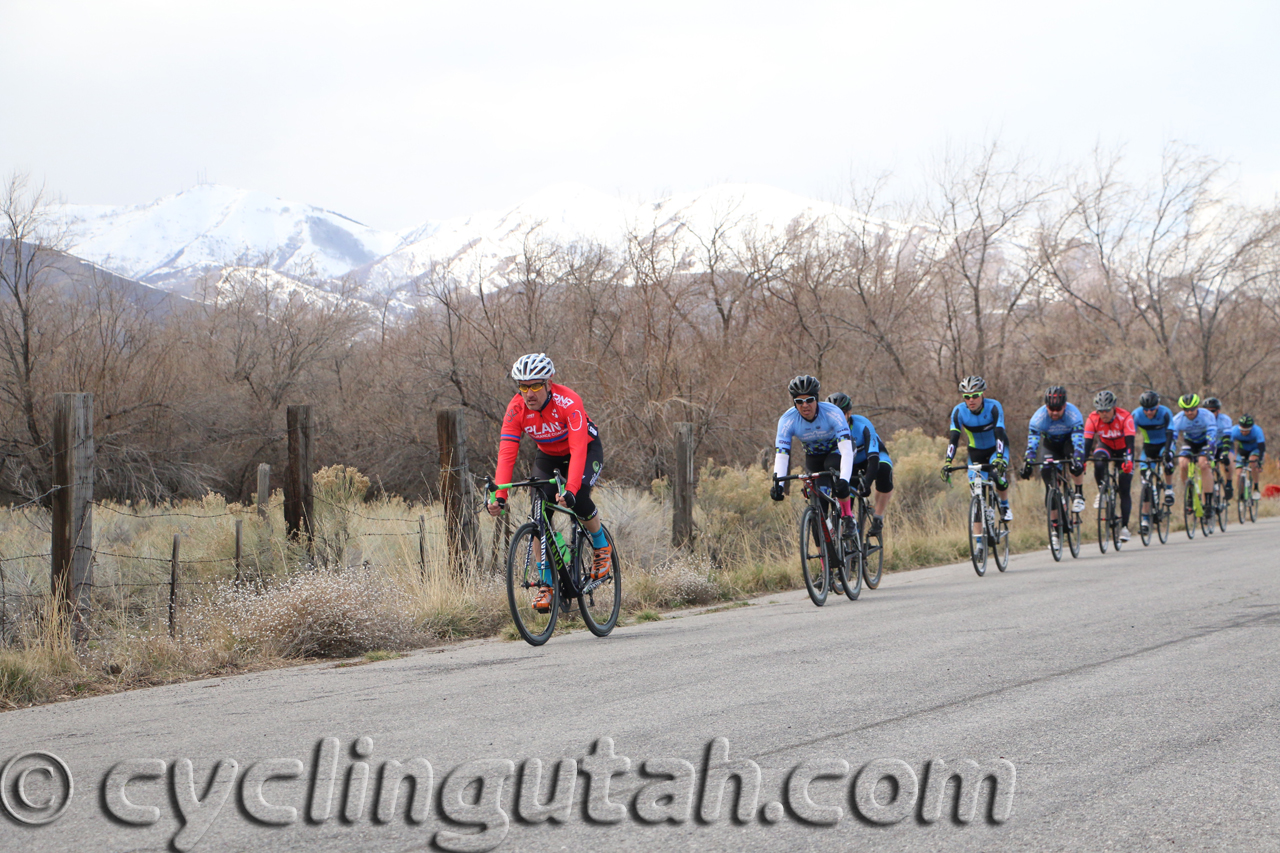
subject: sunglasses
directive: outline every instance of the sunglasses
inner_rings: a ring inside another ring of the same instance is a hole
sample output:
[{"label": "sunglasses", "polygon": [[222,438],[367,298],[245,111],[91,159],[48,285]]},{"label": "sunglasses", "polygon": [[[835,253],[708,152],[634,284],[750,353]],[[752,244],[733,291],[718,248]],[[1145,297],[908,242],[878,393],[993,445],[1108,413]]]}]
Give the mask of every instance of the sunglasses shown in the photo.
[{"label": "sunglasses", "polygon": [[965,394],[963,395],[963,399],[967,401],[968,400],[979,399],[984,395],[980,392],[981,393]]},{"label": "sunglasses", "polygon": [[1065,406],[1047,406],[1047,411],[1054,413],[1058,413],[1064,411]]},{"label": "sunglasses", "polygon": [[517,383],[518,390],[522,393],[528,393],[536,391],[545,387],[545,381],[538,381],[540,382],[528,383]]},{"label": "sunglasses", "polygon": [[793,403],[797,406],[817,402],[817,396],[807,396],[805,397],[801,397],[793,398]]}]

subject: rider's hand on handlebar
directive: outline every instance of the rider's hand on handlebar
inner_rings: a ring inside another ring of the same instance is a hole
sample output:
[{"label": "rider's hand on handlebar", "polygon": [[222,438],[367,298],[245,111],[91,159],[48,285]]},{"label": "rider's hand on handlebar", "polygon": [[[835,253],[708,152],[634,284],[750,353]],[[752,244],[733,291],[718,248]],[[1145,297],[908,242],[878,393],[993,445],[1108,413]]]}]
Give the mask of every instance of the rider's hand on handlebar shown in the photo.
[{"label": "rider's hand on handlebar", "polygon": [[951,473],[950,469],[952,465],[952,459],[948,458],[944,463],[941,470],[941,477],[943,481],[949,484],[951,480]]},{"label": "rider's hand on handlebar", "polygon": [[769,493],[771,499],[776,502],[782,501],[784,497],[784,485],[780,482],[774,482]]},{"label": "rider's hand on handlebar", "polygon": [[557,496],[557,503],[566,508],[571,510],[575,508],[576,498],[574,494],[566,490]]},{"label": "rider's hand on handlebar", "polygon": [[500,516],[505,511],[506,499],[501,497],[495,497],[487,506],[488,511],[491,516],[496,517]]},{"label": "rider's hand on handlebar", "polygon": [[1020,478],[1023,480],[1029,480],[1032,475],[1032,464],[1029,462],[1025,462],[1020,472]]},{"label": "rider's hand on handlebar", "polygon": [[837,478],[836,482],[833,489],[833,493],[836,498],[842,500],[848,498],[850,494],[850,486],[849,481],[842,478]]}]

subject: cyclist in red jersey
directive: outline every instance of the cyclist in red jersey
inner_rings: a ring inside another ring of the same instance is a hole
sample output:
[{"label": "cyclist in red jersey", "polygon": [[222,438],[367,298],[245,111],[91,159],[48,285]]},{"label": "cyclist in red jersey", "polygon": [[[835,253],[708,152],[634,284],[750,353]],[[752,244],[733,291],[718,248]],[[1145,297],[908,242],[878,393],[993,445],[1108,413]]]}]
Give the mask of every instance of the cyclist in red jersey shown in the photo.
[{"label": "cyclist in red jersey", "polygon": [[[1136,428],[1131,413],[1117,406],[1115,394],[1107,389],[1096,393],[1094,400],[1094,411],[1087,418],[1084,431],[1085,443],[1085,458],[1093,460],[1095,481],[1101,486],[1106,464],[1114,462],[1120,465],[1121,471],[1117,482],[1121,505],[1121,541],[1128,541],[1130,537],[1128,526],[1132,506],[1131,493]],[[1100,445],[1094,450],[1095,438]],[[1094,506],[1099,506],[1097,497]]]},{"label": "cyclist in red jersey", "polygon": [[[594,554],[591,578],[605,578],[611,567],[611,545],[606,537],[598,511],[591,498],[591,490],[599,478],[603,463],[603,452],[596,425],[587,416],[581,398],[569,388],[552,382],[555,374],[554,364],[544,352],[524,355],[514,363],[511,374],[517,385],[517,392],[508,405],[502,425],[495,482],[506,483],[511,481],[522,435],[530,435],[537,445],[532,475],[535,479],[549,479],[557,470],[565,477],[565,491],[557,495],[550,485],[543,489],[544,497],[574,511],[591,535]],[[508,490],[498,490],[494,502],[489,505],[489,513],[496,517],[504,510]],[[543,578],[547,581],[534,605],[535,609],[550,609],[550,578]]]}]

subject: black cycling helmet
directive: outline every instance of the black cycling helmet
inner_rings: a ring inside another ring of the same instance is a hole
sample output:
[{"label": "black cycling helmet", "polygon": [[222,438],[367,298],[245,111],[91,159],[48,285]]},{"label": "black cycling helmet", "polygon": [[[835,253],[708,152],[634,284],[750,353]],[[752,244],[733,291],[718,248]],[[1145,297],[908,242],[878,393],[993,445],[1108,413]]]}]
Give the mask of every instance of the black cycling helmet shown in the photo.
[{"label": "black cycling helmet", "polygon": [[835,405],[846,413],[850,411],[852,407],[852,402],[849,396],[841,392],[834,392],[827,397],[826,401]]},{"label": "black cycling helmet", "polygon": [[1198,408],[1201,404],[1200,399],[1196,393],[1188,393],[1180,396],[1178,403],[1180,409],[1187,410]]},{"label": "black cycling helmet", "polygon": [[1241,427],[1245,429],[1249,429],[1253,427],[1255,422],[1253,416],[1246,414],[1240,418],[1238,422]]},{"label": "black cycling helmet", "polygon": [[818,379],[810,375],[798,375],[790,381],[788,388],[789,393],[792,398],[811,395],[816,397],[819,393],[820,387],[820,383]]},{"label": "black cycling helmet", "polygon": [[1212,412],[1217,413],[1221,408],[1221,403],[1219,399],[1215,397],[1210,397],[1205,399],[1202,405]]},{"label": "black cycling helmet", "polygon": [[1141,408],[1146,409],[1156,408],[1160,403],[1160,397],[1158,393],[1153,390],[1149,390],[1140,395],[1139,404]]},{"label": "black cycling helmet", "polygon": [[1115,408],[1116,404],[1116,396],[1112,391],[1103,389],[1095,395],[1093,403],[1095,411],[1109,410]]},{"label": "black cycling helmet", "polygon": [[983,377],[974,375],[965,377],[959,384],[959,390],[961,394],[973,394],[984,393],[986,389],[986,383]]},{"label": "black cycling helmet", "polygon": [[1044,398],[1044,402],[1047,408],[1051,410],[1056,411],[1063,409],[1067,401],[1067,393],[1065,387],[1058,385],[1048,387],[1045,393]]}]

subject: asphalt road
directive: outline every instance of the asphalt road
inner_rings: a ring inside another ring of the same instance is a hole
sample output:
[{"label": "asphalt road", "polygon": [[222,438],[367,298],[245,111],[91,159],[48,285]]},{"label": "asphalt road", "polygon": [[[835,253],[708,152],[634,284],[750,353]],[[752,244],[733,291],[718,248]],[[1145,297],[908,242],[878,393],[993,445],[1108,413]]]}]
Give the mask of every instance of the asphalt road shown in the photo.
[{"label": "asphalt road", "polygon": [[[421,652],[394,661],[340,668],[325,664],[100,697],[0,715],[0,761],[28,750],[46,750],[66,761],[75,791],[59,820],[32,828],[0,816],[0,851],[352,849],[649,850],[1280,850],[1280,520],[1268,520],[1190,542],[1179,533],[1165,546],[1130,543],[1117,556],[1086,545],[1080,559],[1054,564],[1047,552],[1014,557],[1009,572],[977,578],[967,563],[888,576],[879,590],[814,608],[803,591],[764,597],[744,607],[622,628],[603,641],[583,632],[555,637],[543,648],[492,640]],[[530,759],[581,761],[572,804],[559,812],[564,822],[529,822],[534,810],[516,804]],[[37,768],[24,777],[25,808],[16,783],[37,758],[11,763],[5,790],[11,805],[30,817],[58,806],[58,780]],[[407,821],[408,782],[392,812],[383,762],[394,759],[419,772],[430,762],[434,793],[421,823]],[[699,819],[714,798],[721,760],[760,774],[759,792],[744,824],[732,820],[737,782],[729,781],[718,819]],[[982,786],[971,821],[960,820],[974,786],[938,797],[939,758],[952,765],[970,759],[1005,776]],[[880,771],[900,773],[901,787],[873,780]],[[861,793],[866,812],[887,826],[861,818],[852,800]],[[213,766],[221,760],[223,775],[206,790]],[[361,806],[362,765],[371,768]],[[108,809],[142,826],[107,818]],[[335,738],[332,757],[320,741]]]}]

